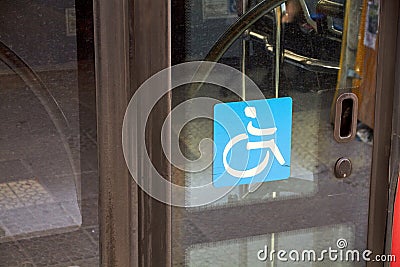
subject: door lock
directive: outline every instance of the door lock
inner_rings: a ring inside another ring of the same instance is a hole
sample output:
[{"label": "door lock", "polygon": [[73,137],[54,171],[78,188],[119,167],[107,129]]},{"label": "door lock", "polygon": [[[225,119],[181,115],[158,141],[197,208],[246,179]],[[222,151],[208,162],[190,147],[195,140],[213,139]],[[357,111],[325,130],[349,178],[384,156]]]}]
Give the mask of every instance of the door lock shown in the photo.
[{"label": "door lock", "polygon": [[335,176],[338,178],[345,178],[350,176],[352,171],[352,164],[350,159],[344,157],[338,159],[335,165]]}]

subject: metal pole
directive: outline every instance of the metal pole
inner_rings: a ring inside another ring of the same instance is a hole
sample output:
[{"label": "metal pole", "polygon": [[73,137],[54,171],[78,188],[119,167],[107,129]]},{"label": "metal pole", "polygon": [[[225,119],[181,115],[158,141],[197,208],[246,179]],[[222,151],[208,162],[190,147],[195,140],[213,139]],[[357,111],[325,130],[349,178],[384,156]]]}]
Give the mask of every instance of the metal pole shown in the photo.
[{"label": "metal pole", "polygon": [[[245,101],[246,99],[246,82],[245,78],[246,74],[246,56],[248,56],[247,46],[247,42],[246,38],[242,38],[242,55],[241,60],[242,80],[242,100]],[[246,197],[245,196],[247,195],[248,191],[248,185],[242,185],[240,189],[239,188],[240,198]],[[242,15],[244,15],[246,11],[247,5],[247,0],[242,0]]]},{"label": "metal pole", "polygon": [[[246,98],[246,89],[245,91],[246,85],[245,79],[246,71],[246,66],[247,46],[247,41],[244,37],[242,40],[242,60],[241,64],[242,74],[242,99],[245,100]],[[246,11],[246,6],[247,2],[248,1],[244,0],[242,2],[242,13],[244,14]]]},{"label": "metal pole", "polygon": [[276,8],[275,9],[276,28],[275,37],[275,97],[278,98],[279,96],[279,84],[280,70],[281,50],[281,45],[282,15],[282,11],[280,6]]}]

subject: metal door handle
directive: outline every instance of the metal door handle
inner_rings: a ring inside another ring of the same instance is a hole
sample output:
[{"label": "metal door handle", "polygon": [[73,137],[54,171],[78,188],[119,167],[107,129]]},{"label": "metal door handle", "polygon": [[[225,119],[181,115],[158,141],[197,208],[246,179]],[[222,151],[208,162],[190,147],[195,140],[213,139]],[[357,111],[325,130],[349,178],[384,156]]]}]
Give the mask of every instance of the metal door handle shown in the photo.
[{"label": "metal door handle", "polygon": [[353,141],[356,135],[357,126],[358,106],[358,100],[357,96],[353,93],[343,93],[337,98],[336,103],[335,117],[334,128],[334,137],[337,142],[343,143]]}]

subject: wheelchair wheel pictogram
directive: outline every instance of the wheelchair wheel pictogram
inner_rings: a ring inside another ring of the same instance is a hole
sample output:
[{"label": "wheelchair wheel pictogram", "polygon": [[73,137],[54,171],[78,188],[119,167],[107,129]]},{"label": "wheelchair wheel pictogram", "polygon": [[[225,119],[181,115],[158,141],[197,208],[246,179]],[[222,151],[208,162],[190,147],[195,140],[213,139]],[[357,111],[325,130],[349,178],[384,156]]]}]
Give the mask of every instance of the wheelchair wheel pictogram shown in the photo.
[{"label": "wheelchair wheel pictogram", "polygon": [[228,154],[232,147],[239,142],[244,140],[248,140],[248,136],[246,134],[242,134],[233,138],[226,146],[223,153],[223,163],[226,170],[229,174],[235,177],[240,178],[247,178],[252,177],[259,174],[267,167],[269,160],[270,155],[268,150],[264,158],[259,165],[255,167],[248,170],[237,170],[233,168],[228,164],[227,159]]}]

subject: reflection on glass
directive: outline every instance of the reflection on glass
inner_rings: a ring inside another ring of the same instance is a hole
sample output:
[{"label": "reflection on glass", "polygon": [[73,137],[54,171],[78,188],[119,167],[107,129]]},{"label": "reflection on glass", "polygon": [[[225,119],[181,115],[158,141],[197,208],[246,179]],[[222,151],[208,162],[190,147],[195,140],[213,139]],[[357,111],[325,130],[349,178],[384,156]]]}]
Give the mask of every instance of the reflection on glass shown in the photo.
[{"label": "reflection on glass", "polygon": [[3,1],[0,5],[1,14],[0,59],[0,174],[0,235],[0,242],[35,236],[47,235],[53,231],[65,231],[80,226],[82,222],[79,204],[80,194],[79,120],[77,62],[76,25],[74,2],[66,1],[50,4]]},{"label": "reflection on glass", "polygon": [[98,187],[95,94],[93,63],[93,41],[92,24],[93,2],[68,0],[56,1],[17,1],[5,0],[0,2],[0,217],[0,266],[99,266],[98,249]]}]

